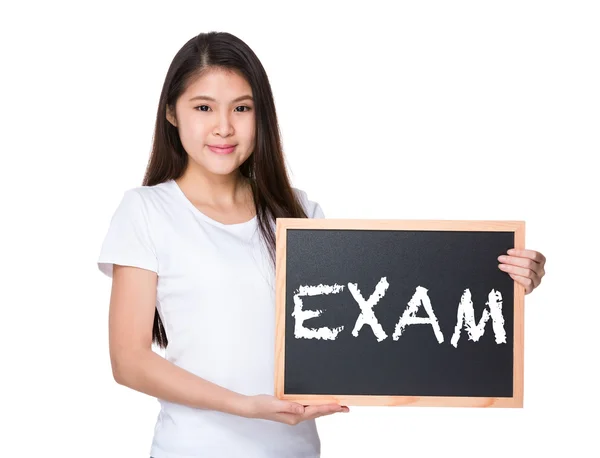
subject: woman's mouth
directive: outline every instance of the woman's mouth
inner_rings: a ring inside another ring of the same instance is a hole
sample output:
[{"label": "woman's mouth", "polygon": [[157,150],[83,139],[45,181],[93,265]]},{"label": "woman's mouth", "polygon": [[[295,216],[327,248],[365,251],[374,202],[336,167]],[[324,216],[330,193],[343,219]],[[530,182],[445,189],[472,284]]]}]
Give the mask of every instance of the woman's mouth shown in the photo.
[{"label": "woman's mouth", "polygon": [[235,147],[235,145],[225,147],[221,147],[208,145],[209,149],[213,152],[217,154],[228,154],[234,151]]}]

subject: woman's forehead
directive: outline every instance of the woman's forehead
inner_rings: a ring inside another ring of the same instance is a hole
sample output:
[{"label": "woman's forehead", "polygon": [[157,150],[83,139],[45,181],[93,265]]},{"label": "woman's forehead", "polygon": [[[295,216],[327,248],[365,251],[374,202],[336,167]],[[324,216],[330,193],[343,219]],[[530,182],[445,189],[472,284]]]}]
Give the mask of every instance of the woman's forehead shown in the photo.
[{"label": "woman's forehead", "polygon": [[243,76],[237,72],[229,69],[213,68],[206,70],[190,81],[184,93],[188,98],[200,96],[205,96],[213,99],[217,101],[228,102],[245,95],[252,95],[251,87]]}]

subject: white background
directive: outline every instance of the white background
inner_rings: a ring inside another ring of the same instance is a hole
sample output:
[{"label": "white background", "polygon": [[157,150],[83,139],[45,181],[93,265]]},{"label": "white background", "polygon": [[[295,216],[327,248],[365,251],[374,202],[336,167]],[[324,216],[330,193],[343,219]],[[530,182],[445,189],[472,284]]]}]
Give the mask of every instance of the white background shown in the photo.
[{"label": "white background", "polygon": [[2,53],[1,245],[2,337],[4,342],[1,415],[2,457],[147,457],[159,406],[156,399],[116,384],[111,375],[108,347],[108,311],[110,280],[98,271],[95,262],[110,219],[125,189],[140,185],[148,157],[159,95],[170,60],[187,40],[205,30],[229,31],[244,40],[259,56],[271,80],[292,182],[321,204],[328,218],[469,219],[526,220],[526,247],[544,253],[548,259],[543,284],[525,299],[525,405],[523,409],[485,409],[394,407],[351,407],[351,412],[318,419],[324,457],[367,456],[510,457],[555,455],[600,456],[598,441],[599,298],[597,293],[600,124],[600,15],[596,1],[515,1],[365,2],[352,8],[345,2],[163,2],[159,3],[23,2],[2,7],[0,28]]}]

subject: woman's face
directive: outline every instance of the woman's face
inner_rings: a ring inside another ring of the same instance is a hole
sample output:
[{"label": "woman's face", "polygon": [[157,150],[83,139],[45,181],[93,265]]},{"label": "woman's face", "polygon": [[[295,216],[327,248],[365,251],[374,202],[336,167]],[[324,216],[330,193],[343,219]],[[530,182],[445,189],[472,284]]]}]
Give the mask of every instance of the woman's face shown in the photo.
[{"label": "woman's face", "polygon": [[[255,117],[252,90],[247,81],[236,72],[219,69],[210,69],[197,79],[193,81],[177,101],[174,114],[167,108],[167,120],[177,127],[182,144],[190,159],[189,166],[201,169],[201,171],[219,175],[227,175],[237,172],[238,167],[245,162],[254,150],[255,140]],[[233,151],[229,153],[225,150],[212,151],[210,147],[223,145],[234,145]]]}]

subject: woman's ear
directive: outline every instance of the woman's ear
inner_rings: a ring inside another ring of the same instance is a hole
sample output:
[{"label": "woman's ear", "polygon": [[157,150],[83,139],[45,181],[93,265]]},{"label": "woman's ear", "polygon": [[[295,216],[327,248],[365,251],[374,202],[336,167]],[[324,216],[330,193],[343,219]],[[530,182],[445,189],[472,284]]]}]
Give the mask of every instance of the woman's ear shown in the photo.
[{"label": "woman's ear", "polygon": [[170,107],[167,104],[166,113],[166,117],[167,121],[171,123],[173,126],[177,127],[176,117],[174,115]]}]

